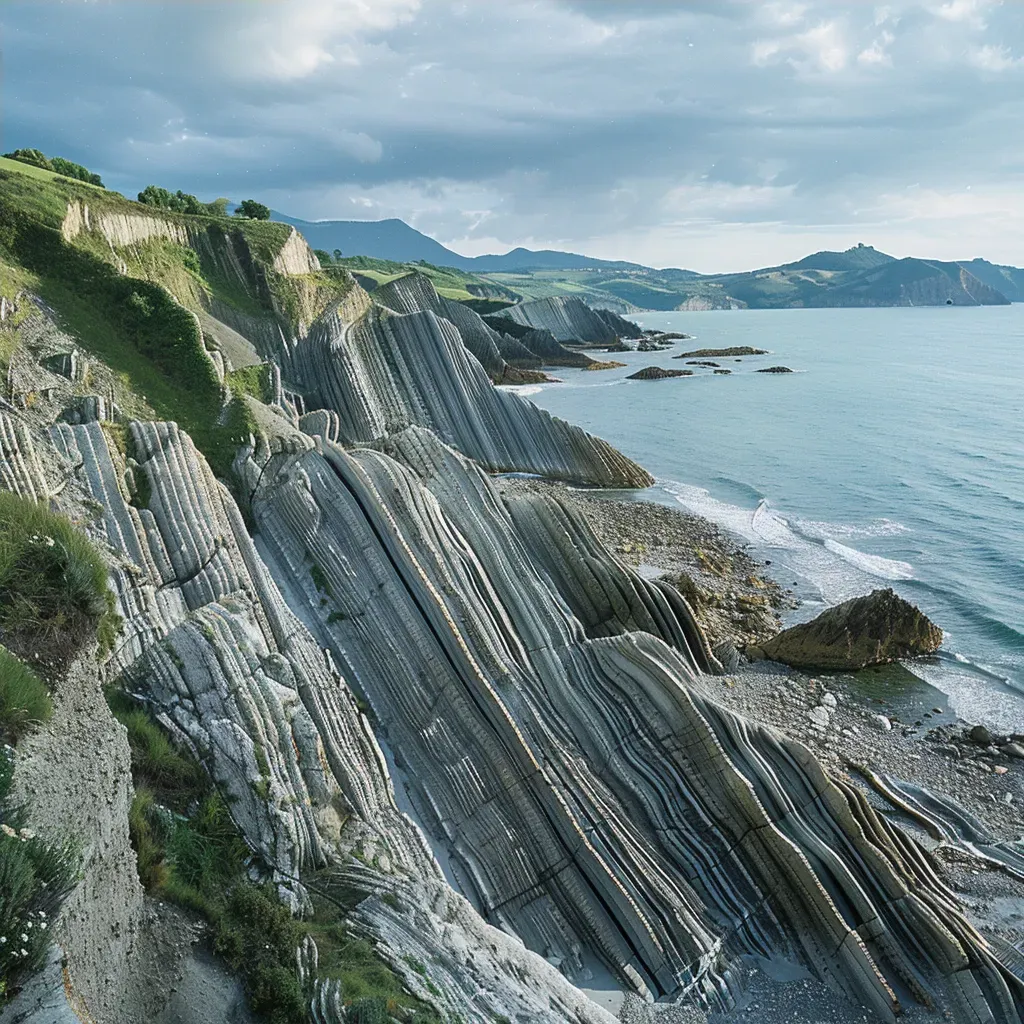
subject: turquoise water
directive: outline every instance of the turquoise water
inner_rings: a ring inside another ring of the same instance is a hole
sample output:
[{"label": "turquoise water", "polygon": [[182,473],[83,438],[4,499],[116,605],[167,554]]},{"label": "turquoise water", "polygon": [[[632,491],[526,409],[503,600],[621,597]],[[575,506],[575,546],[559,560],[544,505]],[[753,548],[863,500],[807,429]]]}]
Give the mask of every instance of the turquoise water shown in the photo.
[{"label": "turquoise water", "polygon": [[[643,496],[679,505],[712,519],[738,534],[805,603],[795,616],[808,619],[825,605],[889,585],[928,613],[947,633],[941,658],[913,665],[913,671],[949,695],[952,708],[966,718],[1024,732],[1024,304],[1006,307],[748,311],[637,315],[642,326],[683,331],[696,336],[663,353],[614,356],[630,365],[625,369],[591,373],[557,370],[564,383],[516,389],[543,407],[604,437],[653,472],[659,485]],[[770,356],[715,360],[733,375],[720,377],[695,366],[695,377],[651,382],[624,380],[640,366],[685,367],[671,355],[691,349],[742,345],[769,349]],[[783,364],[798,372],[782,375],[757,374],[756,367]]]}]

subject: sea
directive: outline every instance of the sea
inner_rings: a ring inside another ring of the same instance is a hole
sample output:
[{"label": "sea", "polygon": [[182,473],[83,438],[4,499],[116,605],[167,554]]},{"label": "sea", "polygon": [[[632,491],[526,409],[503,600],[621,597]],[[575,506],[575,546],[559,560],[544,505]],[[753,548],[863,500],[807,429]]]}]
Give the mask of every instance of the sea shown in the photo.
[{"label": "sea", "polygon": [[[929,614],[946,634],[939,656],[906,664],[911,674],[946,697],[949,712],[1005,732],[1024,732],[1024,303],[1011,306],[778,310],[648,313],[632,317],[644,327],[693,335],[661,353],[610,355],[628,366],[608,371],[553,370],[561,383],[516,388],[522,397],[605,438],[656,476],[657,485],[636,495],[697,513],[727,529],[801,602],[786,622],[807,620],[829,605],[888,586]],[[769,350],[765,356],[714,359],[728,376],[671,357],[691,349],[748,346]],[[632,382],[626,376],[645,366],[694,370],[694,377]],[[765,374],[757,369],[784,364],[793,373]]]}]

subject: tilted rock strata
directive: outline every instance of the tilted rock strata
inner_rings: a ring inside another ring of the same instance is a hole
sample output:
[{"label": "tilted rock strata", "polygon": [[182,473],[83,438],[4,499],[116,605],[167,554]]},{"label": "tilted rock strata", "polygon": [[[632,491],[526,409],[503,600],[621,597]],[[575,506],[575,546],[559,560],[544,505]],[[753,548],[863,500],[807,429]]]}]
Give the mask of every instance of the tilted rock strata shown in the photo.
[{"label": "tilted rock strata", "polygon": [[943,632],[919,610],[887,588],[874,591],[869,595],[853,599],[825,610],[813,620],[787,629],[761,646],[768,657],[796,667],[819,669],[851,670],[933,653],[942,645]]},{"label": "tilted rock strata", "polygon": [[654,478],[607,443],[513,395],[494,388],[478,361],[467,351],[456,326],[429,310],[400,316],[372,305],[367,295],[357,288],[332,314],[321,318],[288,357],[282,374],[305,392],[307,408],[323,407],[335,411],[339,417],[338,440],[346,444],[378,444],[412,424],[430,428],[446,442],[492,471],[516,471],[607,487],[649,486]]},{"label": "tilted rock strata", "polygon": [[574,296],[555,296],[520,303],[502,310],[491,316],[505,318],[530,327],[549,331],[558,342],[590,344],[614,343],[621,336],[635,337],[641,335],[639,328],[620,317],[606,310],[596,311]]},{"label": "tilted rock strata", "polygon": [[526,540],[557,532],[551,524],[526,526],[530,515],[551,516],[548,503],[522,504],[510,518],[486,478],[422,429],[393,436],[387,451],[346,453],[334,445],[278,457],[263,472],[252,510],[275,569],[320,620],[346,676],[356,679],[407,771],[413,799],[428,829],[445,843],[462,887],[487,916],[515,930],[530,946],[558,956],[569,974],[581,970],[577,946],[597,952],[627,984],[652,994],[729,1000],[728,961],[739,953],[795,952],[849,996],[891,1019],[897,1008],[894,985],[984,1019],[1015,1021],[1021,986],[992,958],[932,875],[904,862],[910,847],[853,792],[831,781],[806,749],[734,716],[708,699],[691,651],[671,647],[651,632],[625,632],[638,613],[620,600],[624,622],[591,624],[608,635],[590,639],[563,594],[617,588],[562,551],[535,558]]},{"label": "tilted rock strata", "polygon": [[[171,423],[132,423],[133,446],[151,487],[150,508],[138,510],[126,502],[123,456],[111,449],[99,423],[53,428],[54,443],[79,470],[91,496],[103,505],[102,534],[121,560],[112,573],[126,632],[107,669],[146,701],[163,724],[198,755],[231,801],[231,814],[287,899],[303,903],[302,870],[330,865],[335,871],[360,873],[352,849],[377,866],[375,878],[361,880],[388,900],[372,896],[358,909],[359,926],[412,989],[443,1010],[477,1024],[505,1015],[545,1022],[611,1023],[611,1018],[566,981],[551,965],[481,919],[467,902],[450,891],[423,835],[396,806],[383,754],[348,685],[307,627],[292,613],[251,540],[231,496],[215,479],[187,436]],[[443,974],[445,988],[438,997],[406,959],[414,947]],[[403,910],[396,910],[395,893],[401,893]]]}]

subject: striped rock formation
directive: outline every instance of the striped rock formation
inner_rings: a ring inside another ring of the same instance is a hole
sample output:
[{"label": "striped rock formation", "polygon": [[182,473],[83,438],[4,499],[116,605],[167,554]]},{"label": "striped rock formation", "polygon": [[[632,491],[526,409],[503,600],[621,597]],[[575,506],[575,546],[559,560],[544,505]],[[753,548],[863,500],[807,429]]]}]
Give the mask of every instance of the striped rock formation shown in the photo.
[{"label": "striped rock formation", "polygon": [[356,285],[346,300],[316,322],[306,337],[281,353],[282,375],[289,388],[302,392],[307,410],[325,408],[338,414],[338,440],[346,444],[380,444],[411,425],[431,428],[440,438],[491,471],[515,471],[606,487],[650,486],[654,479],[607,443],[513,395],[493,387],[481,364],[468,350],[455,324],[430,309],[401,315],[377,305]]},{"label": "striped rock formation", "polygon": [[[52,427],[53,446],[79,478],[85,494],[103,508],[94,536],[113,553],[112,580],[125,629],[105,672],[147,702],[160,722],[201,760],[230,801],[232,817],[284,896],[298,909],[307,901],[302,874],[327,867],[345,884],[366,894],[349,925],[374,942],[411,990],[450,1014],[481,1024],[502,1016],[548,1022],[611,1023],[611,1017],[590,1001],[545,960],[482,919],[465,898],[452,891],[422,832],[396,805],[386,759],[350,685],[316,635],[322,629],[300,600],[293,600],[296,616],[261,556],[231,496],[215,478],[189,438],[172,423],[131,423],[132,458],[116,450],[99,422]],[[337,983],[317,982],[314,970],[306,980],[323,1004],[317,1019],[336,1024],[345,1020]],[[311,438],[286,429],[276,440],[277,451],[298,453],[314,444]],[[22,462],[39,463],[29,433],[5,424],[5,436],[17,435]],[[138,474],[145,474],[151,491],[147,509],[130,504]],[[443,991],[409,965],[415,949],[444,986]],[[39,481],[19,474],[19,482],[39,487]]]},{"label": "striped rock formation", "polygon": [[499,311],[491,316],[492,323],[495,318],[503,317],[529,327],[549,331],[557,341],[572,344],[612,344],[621,337],[637,337],[641,332],[637,326],[607,310],[593,310],[576,296],[554,296],[524,302]]},{"label": "striped rock formation", "polygon": [[655,997],[729,1003],[736,959],[742,953],[793,955],[850,999],[893,1021],[903,998],[950,1007],[960,1020],[1018,1021],[1024,987],[991,952],[910,840],[876,814],[856,790],[827,776],[807,749],[716,705],[701,670],[707,660],[681,607],[659,602],[651,587],[618,567],[585,528],[560,539],[559,510],[548,502],[503,504],[483,474],[426,430],[412,428],[392,438],[387,451],[345,451],[329,441],[250,465],[254,519],[274,577],[315,617],[343,672],[366,696],[403,773],[419,818],[449,863],[451,874],[476,907],[578,978],[595,954],[635,991]]}]

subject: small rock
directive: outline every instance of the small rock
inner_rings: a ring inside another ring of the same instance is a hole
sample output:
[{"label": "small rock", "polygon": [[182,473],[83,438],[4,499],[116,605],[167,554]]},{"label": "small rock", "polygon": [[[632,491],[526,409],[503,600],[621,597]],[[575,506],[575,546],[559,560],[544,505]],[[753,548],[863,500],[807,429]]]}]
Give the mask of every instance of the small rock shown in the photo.
[{"label": "small rock", "polygon": [[1004,766],[998,765],[993,767],[993,771],[995,774],[1002,775],[1007,773],[1009,769]]},{"label": "small rock", "polygon": [[886,732],[891,731],[892,727],[892,724],[889,718],[883,715],[876,715],[871,718],[872,724],[876,726],[879,730]]},{"label": "small rock", "polygon": [[1019,759],[1024,759],[1024,746],[1016,742],[1012,742],[1005,745],[1001,749],[1001,753],[1006,756]]},{"label": "small rock", "polygon": [[822,729],[827,728],[830,722],[830,718],[828,710],[822,706],[817,706],[810,709],[806,712],[807,716],[814,725]]},{"label": "small rock", "polygon": [[824,707],[831,709],[835,709],[838,703],[835,695],[829,692],[826,692],[822,694],[820,702]]},{"label": "small rock", "polygon": [[990,732],[984,725],[976,725],[970,731],[968,735],[971,742],[979,746],[986,747],[992,744],[992,737]]}]

